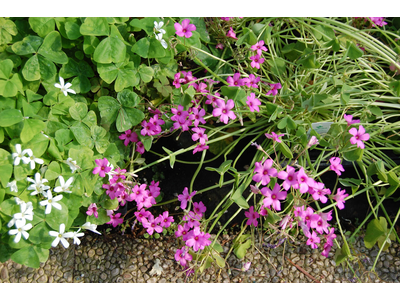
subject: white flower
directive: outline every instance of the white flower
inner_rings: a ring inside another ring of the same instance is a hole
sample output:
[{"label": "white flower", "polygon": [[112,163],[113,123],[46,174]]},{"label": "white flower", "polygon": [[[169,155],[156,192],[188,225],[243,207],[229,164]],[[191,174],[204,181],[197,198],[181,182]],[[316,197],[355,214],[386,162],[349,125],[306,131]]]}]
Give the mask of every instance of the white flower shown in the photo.
[{"label": "white flower", "polygon": [[39,173],[36,173],[35,176],[35,180],[31,179],[32,178],[27,177],[27,181],[34,183],[28,187],[27,190],[33,190],[33,192],[29,195],[36,195],[41,193],[42,195],[46,197],[46,190],[50,189],[50,186],[45,186],[44,183],[49,181],[46,179],[41,179],[41,177]]},{"label": "white flower", "polygon": [[56,83],[54,86],[61,89],[61,90],[64,94],[66,96],[68,95],[68,91],[70,93],[76,94],[77,93],[73,90],[68,88],[72,86],[72,85],[73,84],[69,83],[64,84],[64,79],[60,76],[59,78],[60,84]]},{"label": "white flower", "polygon": [[16,224],[17,229],[13,229],[9,231],[9,235],[16,235],[14,239],[14,243],[18,243],[20,241],[21,237],[21,235],[23,236],[25,240],[27,240],[29,236],[29,232],[28,234],[26,231],[31,229],[32,228],[32,224],[30,223],[26,224],[25,225],[26,221],[24,221],[19,224]]},{"label": "white flower", "polygon": [[47,200],[44,200],[40,202],[41,207],[46,205],[45,214],[49,214],[51,211],[52,207],[57,208],[55,209],[61,210],[62,208],[62,207],[59,203],[55,203],[63,198],[63,195],[57,195],[54,199],[50,190],[48,190],[47,193]]},{"label": "white flower", "polygon": [[13,181],[8,183],[7,183],[6,187],[10,187],[10,191],[13,192],[18,192],[18,188],[16,184],[16,180]]},{"label": "white flower", "polygon": [[158,24],[155,20],[154,23],[154,27],[156,31],[161,33],[164,34],[167,32],[163,29],[160,28],[164,25],[164,22],[160,21]]},{"label": "white flower", "polygon": [[87,222],[81,226],[83,227],[81,228],[89,230],[93,232],[101,235],[101,233],[96,230],[97,226],[98,225],[92,224],[89,222]]},{"label": "white flower", "polygon": [[23,162],[26,164],[30,163],[30,168],[33,169],[35,168],[35,163],[39,164],[43,164],[45,162],[42,159],[38,158],[36,158],[33,154],[32,150],[30,149],[25,149],[26,153],[28,153],[29,157],[22,157]]},{"label": "white flower", "polygon": [[22,151],[21,146],[20,144],[16,144],[15,147],[16,151],[17,152],[12,154],[12,158],[14,159],[14,165],[19,165],[20,161],[25,157],[24,155],[29,151],[27,150],[31,151],[32,150],[28,149]]},{"label": "white flower", "polygon": [[61,176],[59,176],[59,180],[60,186],[58,186],[54,188],[54,192],[60,193],[63,192],[68,193],[72,193],[72,191],[69,191],[69,188],[73,180],[73,177],[71,177],[65,182],[64,178]]},{"label": "white flower", "polygon": [[72,174],[73,173],[78,169],[81,168],[77,165],[76,161],[72,161],[72,158],[68,158],[65,162],[67,164],[68,164],[71,169]]},{"label": "white flower", "polygon": [[84,233],[80,233],[78,232],[82,229],[81,228],[78,231],[74,232],[69,232],[64,234],[64,237],[69,238],[73,238],[74,244],[79,245],[80,245],[81,242],[80,241],[78,238],[84,236]]},{"label": "white flower", "polygon": [[[24,203],[24,201],[17,197],[15,197],[16,204],[18,205],[22,203]],[[31,203],[30,201],[29,203]]]},{"label": "white flower", "polygon": [[155,35],[156,39],[160,41],[161,44],[166,50],[168,46],[165,40],[163,39],[162,38],[163,34],[161,33]]},{"label": "white flower", "polygon": [[64,248],[68,248],[69,247],[69,243],[68,242],[65,238],[67,233],[64,233],[65,229],[65,224],[60,224],[59,228],[59,232],[53,231],[49,231],[49,235],[52,236],[56,237],[52,243],[51,245],[52,247],[56,247],[60,241],[64,247]]},{"label": "white flower", "polygon": [[29,203],[22,202],[20,205],[20,213],[18,213],[14,214],[13,218],[16,220],[17,226],[17,227],[21,227],[17,225],[23,220],[25,224],[25,221],[26,219],[32,221],[33,219],[33,207],[32,202],[27,202]]}]

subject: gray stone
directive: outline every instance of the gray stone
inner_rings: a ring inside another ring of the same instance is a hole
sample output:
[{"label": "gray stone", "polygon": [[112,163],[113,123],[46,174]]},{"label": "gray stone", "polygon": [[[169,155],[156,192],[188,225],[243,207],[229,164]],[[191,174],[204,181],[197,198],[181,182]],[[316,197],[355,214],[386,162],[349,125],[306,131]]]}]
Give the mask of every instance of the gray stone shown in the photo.
[{"label": "gray stone", "polygon": [[116,268],[111,271],[111,276],[113,277],[119,275],[120,269],[118,268]]}]

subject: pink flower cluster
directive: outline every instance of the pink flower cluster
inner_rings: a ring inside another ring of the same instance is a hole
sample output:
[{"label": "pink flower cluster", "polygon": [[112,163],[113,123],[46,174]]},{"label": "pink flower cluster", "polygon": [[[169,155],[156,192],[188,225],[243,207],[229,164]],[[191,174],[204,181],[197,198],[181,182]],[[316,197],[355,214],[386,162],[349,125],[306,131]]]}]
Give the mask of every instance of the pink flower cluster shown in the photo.
[{"label": "pink flower cluster", "polygon": [[174,79],[173,84],[176,88],[180,88],[181,86],[181,84],[186,84],[191,82],[197,79],[196,77],[192,76],[192,72],[190,71],[188,72],[184,71],[180,71],[174,75]]},{"label": "pink flower cluster", "polygon": [[185,246],[180,249],[178,249],[175,255],[175,260],[179,262],[182,266],[186,268],[188,267],[187,262],[192,260],[192,256],[188,253],[190,247],[195,251],[202,250],[205,246],[209,246],[211,243],[210,239],[210,234],[201,231],[200,226],[200,221],[202,217],[206,210],[205,205],[200,201],[199,203],[195,202],[192,202],[192,197],[196,194],[196,190],[189,194],[186,186],[183,192],[181,195],[178,195],[178,200],[181,201],[181,208],[185,209],[189,201],[193,203],[193,211],[189,211],[183,218],[184,223],[179,225],[177,230],[175,233],[176,238],[181,237],[184,242],[185,242]]},{"label": "pink flower cluster", "polygon": [[126,133],[120,135],[119,138],[120,139],[124,141],[124,145],[127,146],[130,142],[135,143],[136,143],[136,151],[143,155],[144,151],[144,146],[142,142],[140,141],[139,141],[137,133],[132,131],[133,130],[128,130],[124,132]]},{"label": "pink flower cluster", "polygon": [[137,219],[142,225],[146,230],[149,235],[153,235],[154,232],[161,233],[163,230],[163,228],[168,228],[174,220],[173,217],[169,216],[169,212],[167,211],[163,212],[163,214],[161,214],[156,218],[152,215],[150,211],[146,211],[143,208],[139,211],[135,212],[135,215]]},{"label": "pink flower cluster", "polygon": [[233,77],[232,76],[228,76],[227,81],[230,87],[231,86],[246,86],[256,88],[258,88],[258,82],[260,81],[260,77],[255,77],[255,75],[254,74],[250,74],[248,78],[240,78],[240,73],[235,73]]},{"label": "pink flower cluster", "polygon": [[332,220],[332,211],[325,213],[315,213],[312,208],[308,207],[305,210],[304,205],[300,207],[295,207],[294,211],[295,217],[299,217],[299,224],[308,240],[307,240],[306,244],[311,246],[312,249],[317,249],[320,242],[320,238],[318,237],[317,232],[320,234],[327,233],[324,235],[326,242],[323,247],[324,249],[321,254],[327,258],[330,250],[333,245],[333,240],[337,237],[334,233],[334,228],[329,229],[329,225],[328,221]]}]

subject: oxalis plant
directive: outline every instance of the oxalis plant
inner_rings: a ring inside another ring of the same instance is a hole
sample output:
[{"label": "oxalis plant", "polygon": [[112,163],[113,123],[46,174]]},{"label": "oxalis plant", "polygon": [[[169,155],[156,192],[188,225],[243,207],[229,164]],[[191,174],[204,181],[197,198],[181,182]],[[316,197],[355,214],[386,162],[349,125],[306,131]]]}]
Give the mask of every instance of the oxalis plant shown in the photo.
[{"label": "oxalis plant", "polygon": [[[386,250],[393,240],[400,241],[394,228],[399,216],[400,209],[394,218],[385,210],[385,200],[390,200],[400,185],[398,164],[400,91],[398,26],[396,19],[371,18],[153,18],[34,18],[0,18],[0,58],[0,262],[8,259],[35,268],[48,259],[49,249],[61,243],[66,249],[71,243],[78,245],[87,230],[100,234],[97,225],[109,224],[122,230],[140,225],[149,237],[169,232],[178,239],[180,246],[174,255],[178,265],[189,275],[198,274],[213,264],[223,268],[231,252],[243,260],[249,248],[275,248],[305,236],[307,245],[329,258],[334,255],[337,265],[355,258],[350,242],[363,230],[365,246],[371,249],[377,242],[381,252]],[[141,171],[155,166],[168,160],[172,169],[176,162],[198,165],[189,185],[173,199],[164,199],[158,180],[142,181]],[[357,195],[364,195],[371,211],[349,238],[341,226],[338,212]],[[153,144],[174,133],[186,132],[190,133],[193,145],[176,151],[163,147],[164,154],[151,150]],[[222,257],[223,248],[216,240],[243,210],[245,218],[227,256]],[[231,188],[210,213],[201,199],[202,193],[222,187]],[[203,169],[220,174],[219,182],[202,190],[193,190],[197,176]],[[169,210],[155,216],[152,207],[170,203],[178,204],[184,218],[172,217]],[[221,217],[231,206],[237,209],[225,224],[218,225]],[[329,188],[320,176],[329,171],[336,179]],[[341,178],[351,164],[357,172],[357,178]],[[248,168],[241,171],[237,161],[243,156],[249,160]],[[193,161],[181,161],[178,156],[184,153],[193,153]],[[232,159],[227,158],[235,147],[242,147],[239,155]],[[160,158],[149,162],[143,156],[148,151]],[[220,157],[224,158],[223,164],[205,167]],[[255,244],[254,233],[260,234],[260,244]],[[343,236],[343,244],[336,242],[337,234]],[[247,157],[250,149],[257,150],[252,157]],[[335,242],[338,248],[335,254],[331,249]],[[211,153],[213,158],[206,160],[206,153]],[[262,237],[267,237],[269,242],[262,244]]]}]

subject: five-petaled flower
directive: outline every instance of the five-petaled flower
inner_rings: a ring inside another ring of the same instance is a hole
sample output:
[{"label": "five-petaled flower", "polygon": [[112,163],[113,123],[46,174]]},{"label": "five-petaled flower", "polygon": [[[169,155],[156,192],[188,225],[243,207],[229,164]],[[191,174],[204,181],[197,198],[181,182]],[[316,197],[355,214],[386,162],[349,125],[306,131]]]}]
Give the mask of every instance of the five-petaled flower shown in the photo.
[{"label": "five-petaled flower", "polygon": [[280,134],[278,135],[274,132],[272,132],[272,134],[265,133],[265,136],[270,139],[271,139],[275,142],[279,142],[279,143],[283,142],[278,138],[285,135],[284,134]]},{"label": "five-petaled flower", "polygon": [[185,19],[183,20],[182,21],[182,26],[180,23],[176,23],[175,22],[174,27],[178,36],[183,37],[190,38],[192,35],[192,31],[196,30],[196,26],[194,24],[190,24],[189,25],[190,21],[189,19]]},{"label": "five-petaled flower", "polygon": [[246,103],[248,106],[251,112],[254,112],[256,110],[258,113],[259,111],[259,105],[261,105],[261,101],[255,97],[255,93],[251,93],[250,96],[247,96],[247,100]]},{"label": "five-petaled flower", "polygon": [[50,246],[55,247],[59,244],[60,240],[65,249],[69,247],[69,243],[66,239],[66,237],[69,237],[68,233],[65,233],[65,225],[63,222],[59,227],[59,232],[53,231],[49,231],[49,235],[55,237],[56,237]]},{"label": "five-petaled flower", "polygon": [[20,241],[21,237],[21,235],[23,236],[25,240],[27,240],[29,236],[29,232],[28,234],[26,231],[31,229],[32,228],[32,224],[31,223],[25,224],[26,222],[24,219],[21,223],[17,223],[17,229],[13,229],[9,231],[9,235],[15,235],[14,242],[14,243],[18,243]]},{"label": "five-petaled flower", "polygon": [[64,84],[64,80],[61,76],[59,77],[60,85],[59,83],[55,83],[54,86],[61,89],[61,90],[64,94],[66,97],[68,94],[69,93],[76,94],[76,92],[69,88],[73,85],[70,83],[68,83]]},{"label": "five-petaled flower", "polygon": [[225,36],[230,37],[237,40],[236,34],[233,30],[231,26],[230,29],[227,34],[227,35]]},{"label": "five-petaled flower", "polygon": [[10,187],[10,191],[13,192],[18,192],[18,188],[16,182],[16,180],[12,181],[8,183],[7,183],[6,187]]},{"label": "five-petaled flower", "polygon": [[256,228],[258,224],[258,220],[259,216],[258,212],[254,211],[254,206],[251,206],[248,211],[245,212],[245,215],[248,219],[246,223],[246,225],[254,225]]},{"label": "five-petaled flower", "polygon": [[98,173],[100,177],[105,177],[105,174],[111,171],[112,168],[107,166],[109,162],[108,162],[107,158],[102,158],[104,159],[96,159],[95,162],[97,165],[98,166],[93,169],[93,174],[97,174]]},{"label": "five-petaled flower", "polygon": [[60,201],[63,197],[63,195],[57,195],[54,199],[50,190],[47,190],[47,200],[44,200],[39,202],[41,206],[46,206],[45,213],[45,214],[49,214],[51,211],[52,207],[57,208],[55,209],[61,210],[62,208],[62,206],[56,201]]},{"label": "five-petaled flower", "polygon": [[358,130],[358,132],[356,128],[351,128],[349,131],[350,134],[354,136],[350,138],[351,145],[352,144],[357,144],[357,147],[363,149],[365,148],[363,141],[365,141],[369,140],[370,136],[367,132],[366,134],[365,131],[364,126],[360,125]]},{"label": "five-petaled flower", "polygon": [[217,104],[217,108],[216,106],[213,111],[213,116],[215,117],[220,116],[220,121],[226,124],[228,124],[229,119],[236,119],[236,117],[235,113],[231,110],[234,106],[234,101],[231,99],[229,99],[226,104],[225,101],[220,99],[216,99]]},{"label": "five-petaled flower", "polygon": [[268,50],[264,45],[264,41],[262,40],[258,42],[250,47],[250,50],[255,51],[257,51],[257,54],[260,55],[262,54],[262,51],[268,51]]},{"label": "five-petaled flower", "polygon": [[25,164],[25,160],[22,159],[25,157],[25,154],[32,150],[28,149],[26,149],[22,151],[21,146],[21,144],[16,144],[15,147],[16,153],[14,153],[13,152],[12,157],[14,160],[14,165],[19,165],[21,158]]},{"label": "five-petaled flower", "polygon": [[272,84],[271,83],[269,84],[271,88],[266,94],[266,95],[270,95],[271,94],[275,96],[276,94],[277,96],[278,90],[279,89],[283,88],[282,87],[280,83]]},{"label": "five-petaled flower", "polygon": [[54,192],[59,193],[63,192],[66,193],[71,193],[73,192],[69,190],[70,186],[73,181],[73,179],[75,178],[71,177],[65,182],[63,176],[59,176],[59,184],[61,185],[54,188]]},{"label": "five-petaled flower", "polygon": [[336,172],[340,177],[342,171],[343,173],[344,171],[344,169],[342,165],[341,164],[341,159],[338,157],[333,157],[329,160],[331,164],[330,167],[331,170]]}]

